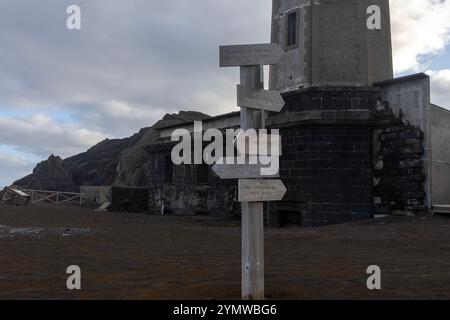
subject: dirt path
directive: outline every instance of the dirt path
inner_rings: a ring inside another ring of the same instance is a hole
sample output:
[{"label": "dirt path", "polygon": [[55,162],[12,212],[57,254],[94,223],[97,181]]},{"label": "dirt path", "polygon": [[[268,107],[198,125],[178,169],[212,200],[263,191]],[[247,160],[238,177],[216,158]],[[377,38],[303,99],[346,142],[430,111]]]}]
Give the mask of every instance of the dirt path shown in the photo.
[{"label": "dirt path", "polygon": [[[0,299],[22,298],[33,299],[240,299],[240,223],[205,217],[181,217],[94,213],[87,209],[56,207],[22,207],[0,206]],[[450,298],[450,218],[428,217],[424,218],[395,218],[314,229],[266,229],[266,293],[268,299],[332,299],[431,298],[435,299]],[[372,264],[380,265],[383,273],[382,283],[383,291],[369,292],[366,287],[366,268]],[[70,265],[79,265],[82,270],[82,291],[73,292],[66,289],[66,268]]]}]

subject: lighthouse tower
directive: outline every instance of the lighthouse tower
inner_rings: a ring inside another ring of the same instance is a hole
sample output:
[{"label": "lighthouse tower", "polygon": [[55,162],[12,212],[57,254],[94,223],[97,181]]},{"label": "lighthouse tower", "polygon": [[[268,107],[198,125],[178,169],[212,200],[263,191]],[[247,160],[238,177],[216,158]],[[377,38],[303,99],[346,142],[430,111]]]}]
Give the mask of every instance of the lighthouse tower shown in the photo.
[{"label": "lighthouse tower", "polygon": [[[272,29],[272,42],[278,43],[287,53],[284,59],[276,66],[271,67],[271,88],[285,91],[289,91],[304,87],[355,86],[360,87],[369,86],[373,83],[393,79],[392,52],[390,21],[389,0],[273,0]],[[379,27],[368,27],[368,22],[374,14]],[[371,11],[375,7],[376,11]]]}]

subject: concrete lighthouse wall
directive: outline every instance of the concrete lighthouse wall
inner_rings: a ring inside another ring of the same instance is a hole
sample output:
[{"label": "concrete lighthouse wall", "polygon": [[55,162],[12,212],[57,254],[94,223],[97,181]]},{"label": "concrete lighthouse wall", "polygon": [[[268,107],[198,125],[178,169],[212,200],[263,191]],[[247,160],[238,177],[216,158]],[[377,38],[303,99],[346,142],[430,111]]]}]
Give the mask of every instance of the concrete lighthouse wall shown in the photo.
[{"label": "concrete lighthouse wall", "polygon": [[[393,75],[389,0],[314,0],[275,0],[273,4],[272,27],[272,41],[280,44],[287,52],[285,58],[276,66],[272,67],[271,88],[285,91],[294,90],[300,87],[321,86],[368,86],[375,82],[391,79]],[[381,9],[381,30],[369,30],[367,26],[368,17],[367,10],[370,5],[378,5]],[[293,45],[289,34],[294,32],[297,38]],[[297,29],[290,28],[290,21],[295,21]]]}]

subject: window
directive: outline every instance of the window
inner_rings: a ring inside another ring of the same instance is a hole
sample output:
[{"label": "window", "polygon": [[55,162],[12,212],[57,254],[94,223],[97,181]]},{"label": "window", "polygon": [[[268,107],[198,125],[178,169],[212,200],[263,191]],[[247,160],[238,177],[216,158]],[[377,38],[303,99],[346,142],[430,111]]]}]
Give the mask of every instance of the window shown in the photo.
[{"label": "window", "polygon": [[297,45],[298,31],[298,13],[299,12],[295,11],[290,13],[287,16],[287,48],[291,48],[296,46]]},{"label": "window", "polygon": [[164,162],[164,183],[172,184],[173,183],[174,169],[173,163],[170,155],[169,155],[165,157]]},{"label": "window", "polygon": [[208,184],[209,182],[209,176],[208,178],[209,170],[208,165],[204,164],[200,165],[197,165],[196,168],[196,183],[199,184]]}]

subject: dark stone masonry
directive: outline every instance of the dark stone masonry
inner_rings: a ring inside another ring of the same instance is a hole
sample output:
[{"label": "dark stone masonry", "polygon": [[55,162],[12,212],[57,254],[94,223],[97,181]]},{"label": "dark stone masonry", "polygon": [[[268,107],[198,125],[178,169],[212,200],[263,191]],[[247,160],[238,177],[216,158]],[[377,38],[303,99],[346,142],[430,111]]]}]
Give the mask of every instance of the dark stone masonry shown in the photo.
[{"label": "dark stone masonry", "polygon": [[283,154],[281,164],[281,178],[289,190],[283,202],[274,204],[274,209],[278,208],[285,213],[296,211],[294,207],[289,208],[286,201],[296,205],[301,211],[301,226],[315,226],[346,221],[355,221],[370,218],[372,214],[372,190],[366,187],[372,182],[371,145],[372,136],[370,128],[358,127],[326,127],[315,127],[295,128],[282,130],[283,142]]},{"label": "dark stone masonry", "polygon": [[378,214],[399,214],[403,215],[420,214],[426,213],[426,208],[424,202],[426,195],[424,188],[424,182],[426,178],[423,160],[424,151],[423,142],[424,136],[422,131],[409,125],[389,127],[381,129],[376,132],[378,136],[378,150],[374,173],[374,187],[375,195],[374,199],[375,211]]},{"label": "dark stone masonry", "polygon": [[151,213],[160,214],[162,209],[163,204],[165,214],[208,214],[230,218],[239,216],[240,210],[240,205],[237,201],[237,181],[224,181],[217,177],[209,166],[205,165],[173,165],[171,159],[171,152],[172,148],[175,144],[167,141],[163,141],[159,144],[144,147],[145,148],[151,161],[149,161],[149,169],[152,173],[150,188],[149,208]]},{"label": "dark stone masonry", "polygon": [[272,116],[270,122],[273,128],[281,127],[283,151],[281,159],[281,178],[289,190],[282,202],[270,204],[267,216],[269,225],[276,226],[292,223],[308,227],[363,220],[378,214],[416,214],[425,212],[424,200],[425,194],[423,185],[425,179],[422,158],[424,151],[422,130],[408,124],[399,117],[394,116],[387,103],[383,102],[378,88],[304,88],[285,95],[286,106],[281,114]]},{"label": "dark stone masonry", "polygon": [[120,212],[148,212],[149,208],[148,206],[149,192],[149,188],[127,187],[113,186],[111,189],[111,203],[113,210]]}]

